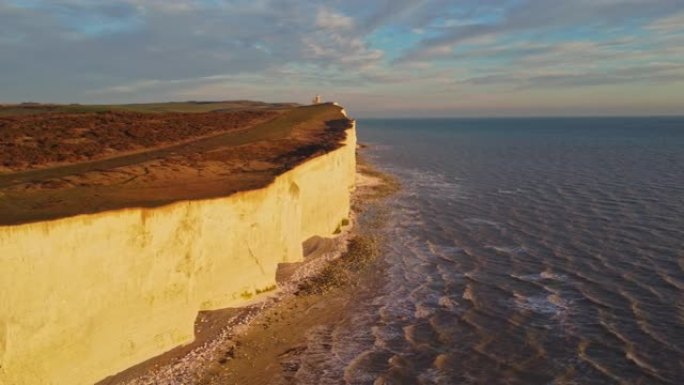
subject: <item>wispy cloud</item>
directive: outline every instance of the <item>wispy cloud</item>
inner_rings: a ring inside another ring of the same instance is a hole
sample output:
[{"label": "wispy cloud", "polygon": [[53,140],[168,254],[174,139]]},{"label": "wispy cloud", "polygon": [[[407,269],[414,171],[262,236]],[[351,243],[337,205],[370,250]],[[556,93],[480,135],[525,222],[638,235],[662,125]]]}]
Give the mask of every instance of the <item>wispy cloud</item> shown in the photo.
[{"label": "wispy cloud", "polygon": [[[299,0],[124,0],[113,2],[90,0],[0,0],[0,100],[92,101],[140,101],[188,97],[206,99],[303,97],[314,92],[330,93],[353,108],[368,112],[406,111],[410,104],[422,111],[486,111],[485,103],[505,104],[505,97],[520,110],[535,111],[569,97],[584,89],[603,90],[601,94],[612,94],[638,86],[643,92],[633,97],[652,100],[672,100],[678,86],[684,86],[684,4],[679,0],[493,0],[485,2],[473,0]],[[586,99],[586,104],[593,106],[603,101]],[[543,89],[544,99],[531,97]],[[581,108],[582,97],[571,108]],[[528,108],[517,103],[527,99]]]},{"label": "wispy cloud", "polygon": [[315,21],[316,27],[326,30],[348,30],[354,27],[355,24],[353,18],[325,7],[321,7],[318,11]]}]

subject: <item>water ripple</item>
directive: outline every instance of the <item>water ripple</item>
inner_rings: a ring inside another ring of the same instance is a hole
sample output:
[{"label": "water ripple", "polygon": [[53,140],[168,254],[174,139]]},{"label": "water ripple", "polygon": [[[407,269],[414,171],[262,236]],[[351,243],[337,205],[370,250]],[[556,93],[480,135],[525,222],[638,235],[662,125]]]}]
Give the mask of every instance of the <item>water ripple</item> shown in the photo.
[{"label": "water ripple", "polygon": [[[684,384],[684,150],[684,120],[678,120],[678,129],[658,127],[659,121],[631,121],[591,120],[503,121],[438,123],[424,120],[421,130],[382,128],[374,134],[377,141],[392,144],[372,150],[375,161],[401,179],[403,191],[393,200],[385,261],[388,267],[386,287],[373,299],[363,322],[339,324],[333,344],[338,349],[336,365],[344,370],[343,381],[349,384],[514,384],[526,385]],[[428,129],[436,124],[451,124],[450,128]]]}]

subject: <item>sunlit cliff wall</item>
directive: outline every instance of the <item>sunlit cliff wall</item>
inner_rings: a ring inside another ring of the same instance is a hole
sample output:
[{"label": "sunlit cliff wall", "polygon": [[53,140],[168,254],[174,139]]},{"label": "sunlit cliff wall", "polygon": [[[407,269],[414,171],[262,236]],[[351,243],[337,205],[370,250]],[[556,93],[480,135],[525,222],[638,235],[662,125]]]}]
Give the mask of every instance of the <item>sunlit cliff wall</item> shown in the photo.
[{"label": "sunlit cliff wall", "polygon": [[0,384],[24,385],[35,384],[69,385],[90,384],[193,339],[193,324],[198,311],[237,306],[244,303],[259,290],[274,287],[277,263],[299,261],[302,257],[302,242],[313,235],[330,236],[348,214],[355,173],[355,130],[349,128],[345,145],[334,151],[312,159],[281,175],[270,186],[217,199],[180,202],[158,208],[135,208],[0,228]]}]

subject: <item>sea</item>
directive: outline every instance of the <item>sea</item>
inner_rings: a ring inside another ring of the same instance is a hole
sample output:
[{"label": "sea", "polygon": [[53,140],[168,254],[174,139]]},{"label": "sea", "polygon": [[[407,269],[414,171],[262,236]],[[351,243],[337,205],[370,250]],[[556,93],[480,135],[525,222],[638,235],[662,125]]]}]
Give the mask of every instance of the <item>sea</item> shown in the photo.
[{"label": "sea", "polygon": [[650,118],[380,119],[363,119],[357,122],[359,141],[368,145],[361,153],[380,169],[398,178],[403,188],[390,199],[382,257],[383,282],[368,295],[358,298],[357,310],[332,329],[314,331],[311,344],[324,342],[326,353],[305,358],[299,374],[301,384],[519,384],[523,385],[684,384],[684,118],[660,117]]}]

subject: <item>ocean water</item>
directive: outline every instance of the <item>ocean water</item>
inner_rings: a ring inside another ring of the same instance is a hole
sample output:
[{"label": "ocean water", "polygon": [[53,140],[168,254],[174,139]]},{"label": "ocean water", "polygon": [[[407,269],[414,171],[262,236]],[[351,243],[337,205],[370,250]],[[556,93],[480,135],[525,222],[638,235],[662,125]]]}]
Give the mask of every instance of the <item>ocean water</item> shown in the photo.
[{"label": "ocean water", "polygon": [[578,384],[684,384],[684,118],[581,118],[573,119],[492,119],[362,120],[357,123],[360,141],[372,145],[364,152],[378,167],[399,177],[403,190],[390,201],[383,286],[359,301],[359,311],[331,329],[314,331],[311,341],[325,341],[326,351],[304,363],[299,378],[302,383],[331,384]]}]

